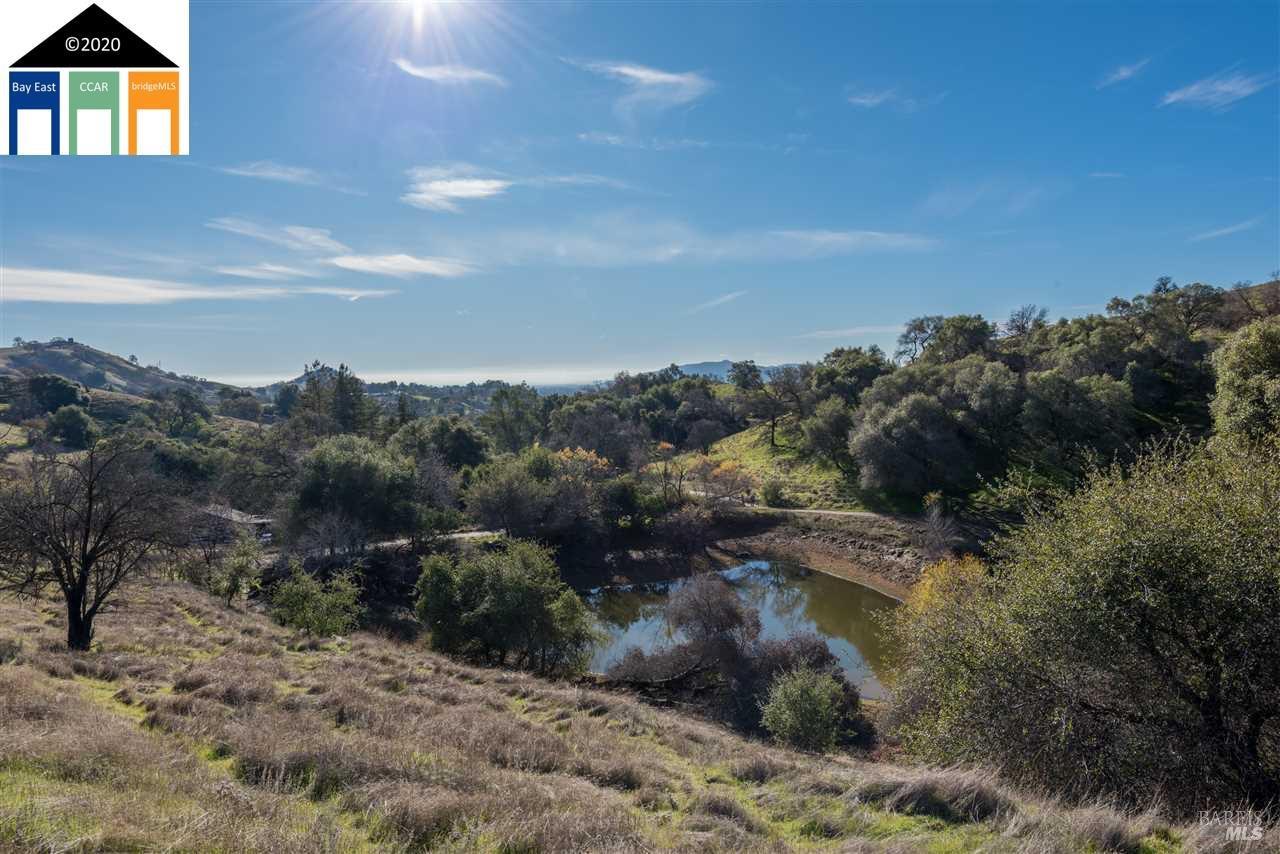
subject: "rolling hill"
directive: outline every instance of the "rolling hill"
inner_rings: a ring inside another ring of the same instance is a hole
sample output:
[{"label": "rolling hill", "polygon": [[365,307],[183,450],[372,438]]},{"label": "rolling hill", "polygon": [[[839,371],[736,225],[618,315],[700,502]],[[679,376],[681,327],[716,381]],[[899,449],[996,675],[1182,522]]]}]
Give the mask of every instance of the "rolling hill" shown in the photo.
[{"label": "rolling hill", "polygon": [[118,392],[139,397],[176,388],[189,388],[207,398],[214,398],[223,384],[195,377],[182,376],[155,366],[143,366],[128,359],[72,340],[55,339],[49,342],[26,342],[19,346],[0,349],[0,376],[29,376],[39,374],[55,374],[80,383],[88,388]]}]

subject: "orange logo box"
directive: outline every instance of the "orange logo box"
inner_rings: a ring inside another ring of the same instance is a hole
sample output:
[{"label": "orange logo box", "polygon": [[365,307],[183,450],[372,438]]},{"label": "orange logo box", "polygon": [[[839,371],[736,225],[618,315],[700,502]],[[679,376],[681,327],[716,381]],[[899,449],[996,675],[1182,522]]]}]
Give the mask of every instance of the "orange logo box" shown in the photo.
[{"label": "orange logo box", "polygon": [[170,127],[170,154],[178,155],[180,146],[179,99],[179,72],[130,72],[128,95],[129,155],[138,155],[138,110],[143,109],[168,110]]}]

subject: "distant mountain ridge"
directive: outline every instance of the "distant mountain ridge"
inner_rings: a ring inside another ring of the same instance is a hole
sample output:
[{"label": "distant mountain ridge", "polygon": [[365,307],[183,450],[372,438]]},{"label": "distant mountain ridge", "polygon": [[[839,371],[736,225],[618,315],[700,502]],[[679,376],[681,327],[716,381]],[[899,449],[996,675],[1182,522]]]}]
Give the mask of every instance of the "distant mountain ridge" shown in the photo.
[{"label": "distant mountain ridge", "polygon": [[[142,396],[179,387],[188,388],[208,398],[216,397],[219,389],[232,386],[200,377],[180,375],[155,365],[144,365],[71,339],[56,338],[47,342],[27,341],[18,346],[0,349],[0,376],[27,376],[45,373],[60,375],[91,388]],[[470,390],[483,391],[486,399],[494,380],[463,384],[435,386],[412,383],[398,384],[409,391],[462,398]],[[727,359],[676,365],[686,376],[706,376],[718,381],[726,381],[733,361]],[[612,379],[603,377],[596,381],[579,383],[539,384],[533,386],[542,394],[569,394],[607,383]],[[301,374],[291,379],[285,379],[251,389],[263,400],[272,400],[282,387],[289,384],[303,386],[307,375]],[[372,392],[390,392],[391,383],[369,383]],[[783,366],[760,366],[765,373]],[[321,366],[320,373],[333,372],[333,367]]]},{"label": "distant mountain ridge", "polygon": [[16,377],[43,374],[55,374],[80,383],[88,388],[141,396],[178,388],[187,388],[205,397],[212,398],[227,385],[198,377],[181,375],[163,370],[158,366],[146,366],[126,358],[68,339],[56,338],[48,342],[27,341],[13,347],[0,348],[0,376]]}]

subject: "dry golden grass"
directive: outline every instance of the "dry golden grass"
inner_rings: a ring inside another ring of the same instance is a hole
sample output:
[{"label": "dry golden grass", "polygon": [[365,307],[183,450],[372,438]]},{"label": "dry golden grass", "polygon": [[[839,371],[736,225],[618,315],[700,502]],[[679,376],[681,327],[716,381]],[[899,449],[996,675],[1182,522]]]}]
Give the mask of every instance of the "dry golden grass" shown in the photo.
[{"label": "dry golden grass", "polygon": [[988,772],[915,768],[785,752],[620,696],[508,672],[468,667],[412,646],[364,633],[322,644],[303,644],[259,614],[227,609],[198,590],[176,583],[138,583],[125,593],[120,607],[100,618],[95,652],[75,655],[62,648],[62,621],[56,602],[0,604],[0,850],[43,851],[649,851],[1076,851],[1131,851],[1224,850],[1219,839],[1164,826],[1155,816],[1128,817],[1102,807],[1070,810],[1010,791]]}]

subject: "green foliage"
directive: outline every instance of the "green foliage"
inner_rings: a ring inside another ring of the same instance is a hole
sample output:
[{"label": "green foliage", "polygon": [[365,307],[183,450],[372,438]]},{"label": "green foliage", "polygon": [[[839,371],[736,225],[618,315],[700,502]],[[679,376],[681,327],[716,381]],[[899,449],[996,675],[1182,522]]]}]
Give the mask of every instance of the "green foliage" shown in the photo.
[{"label": "green foliage", "polygon": [[769,507],[782,507],[786,506],[786,498],[784,484],[779,479],[770,479],[765,481],[761,487],[760,496],[764,504]]},{"label": "green foliage", "polygon": [[485,527],[502,530],[512,537],[533,537],[571,547],[599,545],[607,538],[630,527],[630,521],[645,504],[634,481],[623,487],[613,485],[616,472],[606,459],[590,451],[578,449],[553,452],[535,445],[514,457],[503,458],[487,464],[476,471],[465,493],[466,508]]},{"label": "green foliage", "polygon": [[542,404],[535,389],[523,383],[517,386],[503,386],[491,395],[489,407],[480,419],[480,423],[493,438],[498,450],[515,453],[534,443],[545,427]]},{"label": "green foliage", "polygon": [[246,392],[224,399],[219,405],[218,410],[221,415],[249,421],[256,421],[261,418],[263,406],[251,393]]},{"label": "green foliage", "polygon": [[356,626],[363,612],[359,602],[361,591],[356,575],[348,571],[336,574],[326,582],[321,581],[303,569],[300,562],[295,559],[290,562],[291,575],[275,587],[270,598],[273,617],[280,623],[317,637],[327,637],[344,633]]},{"label": "green foliage", "polygon": [[184,386],[153,395],[157,405],[152,409],[152,417],[163,432],[170,437],[194,437],[200,434],[206,423],[212,416],[210,409],[196,393]]},{"label": "green foliage", "polygon": [[922,353],[924,359],[937,362],[950,362],[957,361],[973,354],[984,354],[991,348],[996,329],[995,325],[986,321],[979,315],[958,315],[944,318],[937,327]]},{"label": "green foliage", "polygon": [[769,689],[768,699],[760,705],[760,722],[777,741],[795,748],[821,753],[834,748],[841,735],[841,724],[844,719],[844,689],[832,674],[816,670],[811,667],[800,667],[776,677]]},{"label": "green foliage", "polygon": [[1217,372],[1217,387],[1212,406],[1215,427],[1220,434],[1256,441],[1265,437],[1280,434],[1280,316],[1255,321],[1237,332],[1215,353],[1214,362]]},{"label": "green foliage", "polygon": [[441,554],[424,558],[417,590],[417,615],[431,632],[431,643],[434,649],[491,665],[508,665],[545,674],[566,674],[582,671],[598,638],[591,614],[578,596],[561,580],[550,550],[528,541],[506,541],[498,551],[485,552],[457,561]]},{"label": "green foliage", "polygon": [[89,396],[79,384],[54,374],[43,374],[30,377],[27,381],[27,394],[32,402],[35,414],[54,412],[65,406],[88,406]]},{"label": "green foliage", "polygon": [[357,529],[357,539],[372,536],[392,537],[410,530],[414,519],[413,496],[413,471],[409,463],[365,437],[343,435],[324,440],[313,449],[303,461],[298,490],[291,509],[290,530],[299,535],[310,525],[325,520],[338,520]]},{"label": "green foliage", "polygon": [[1070,795],[1109,794],[1143,805],[1157,795],[1188,811],[1206,800],[1265,804],[1280,795],[1280,622],[1280,525],[1280,450],[1216,442],[1208,446],[1164,446],[1141,457],[1127,473],[1117,466],[1089,471],[1082,488],[996,544],[991,574],[965,570],[930,575],[899,614],[896,636],[904,657],[895,678],[898,729],[908,748],[928,761],[988,763],[1026,781]]},{"label": "green foliage", "polygon": [[228,607],[238,598],[257,589],[261,575],[260,565],[263,557],[263,548],[255,537],[241,533],[229,551],[212,568],[209,578],[209,591],[222,598]]},{"label": "green foliage", "polygon": [[817,405],[812,416],[802,422],[803,446],[806,451],[830,459],[842,472],[853,472],[856,466],[849,452],[849,437],[854,425],[853,412],[842,395],[832,395]]},{"label": "green foliage", "polygon": [[84,409],[75,405],[67,405],[59,408],[48,418],[47,433],[56,438],[69,448],[82,449],[91,444],[99,433],[97,425]]},{"label": "green foliage", "polygon": [[814,368],[811,385],[815,394],[820,400],[837,397],[849,406],[857,405],[861,394],[880,376],[893,370],[893,365],[879,347],[873,345],[865,350],[860,347],[839,347],[826,354]]},{"label": "green foliage", "polygon": [[298,402],[301,396],[301,390],[292,383],[286,383],[277,392],[274,403],[276,414],[283,418],[289,417],[294,407]]},{"label": "green foliage", "polygon": [[388,447],[409,458],[418,459],[432,452],[437,453],[453,469],[479,466],[486,461],[489,451],[487,438],[471,423],[455,415],[451,416],[411,420],[398,429],[388,441]]},{"label": "green foliage", "polygon": [[812,668],[802,667],[777,675],[770,687],[767,699],[761,705],[763,725],[778,742],[804,750],[824,752],[833,748],[840,737],[844,706],[843,688],[834,676]]}]

